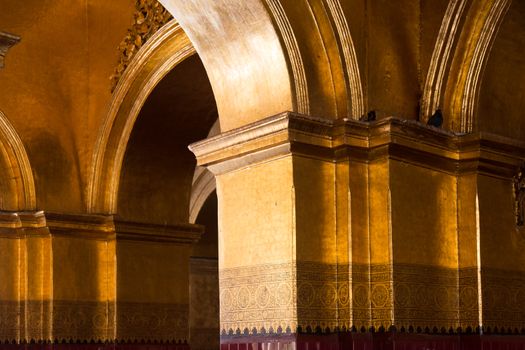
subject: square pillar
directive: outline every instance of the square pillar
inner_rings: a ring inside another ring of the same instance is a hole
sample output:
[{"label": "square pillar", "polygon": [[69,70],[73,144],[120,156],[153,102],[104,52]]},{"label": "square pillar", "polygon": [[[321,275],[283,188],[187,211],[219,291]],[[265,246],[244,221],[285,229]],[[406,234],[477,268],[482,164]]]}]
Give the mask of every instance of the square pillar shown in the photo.
[{"label": "square pillar", "polygon": [[[360,342],[378,344],[430,341],[436,337],[445,343],[459,344],[461,337],[442,335],[474,332],[486,326],[515,330],[525,326],[519,297],[522,292],[522,269],[515,265],[525,257],[518,247],[521,236],[513,223],[512,170],[522,161],[519,154],[525,150],[524,144],[488,135],[461,135],[410,121],[389,118],[370,123],[347,120],[327,120],[289,113],[283,113],[191,145],[199,165],[206,167],[216,175],[219,206],[219,269],[222,348],[229,349],[251,345],[307,348],[319,346],[349,346]],[[397,332],[416,335],[394,337]],[[512,285],[511,290],[503,291],[506,285]],[[370,337],[362,336],[357,332],[369,333]]]}]

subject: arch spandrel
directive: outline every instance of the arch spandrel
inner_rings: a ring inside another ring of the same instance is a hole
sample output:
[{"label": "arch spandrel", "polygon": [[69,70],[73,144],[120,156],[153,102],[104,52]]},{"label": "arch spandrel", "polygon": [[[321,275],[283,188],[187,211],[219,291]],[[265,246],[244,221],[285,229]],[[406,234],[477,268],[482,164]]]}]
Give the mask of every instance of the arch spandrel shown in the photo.
[{"label": "arch spandrel", "polygon": [[525,109],[525,98],[523,86],[525,79],[525,58],[523,54],[525,45],[525,1],[513,1],[502,23],[487,61],[487,65],[483,74],[483,80],[480,84],[479,101],[476,115],[478,119],[478,129],[482,132],[490,132],[520,140],[525,140],[525,119],[522,114]]},{"label": "arch spandrel", "polygon": [[466,12],[463,26],[457,37],[458,43],[454,53],[444,90],[442,104],[445,116],[449,116],[445,122],[445,128],[466,133],[478,130],[476,115],[479,101],[479,92],[486,64],[491,52],[495,38],[512,1],[513,0],[493,0],[487,1],[473,0]]}]

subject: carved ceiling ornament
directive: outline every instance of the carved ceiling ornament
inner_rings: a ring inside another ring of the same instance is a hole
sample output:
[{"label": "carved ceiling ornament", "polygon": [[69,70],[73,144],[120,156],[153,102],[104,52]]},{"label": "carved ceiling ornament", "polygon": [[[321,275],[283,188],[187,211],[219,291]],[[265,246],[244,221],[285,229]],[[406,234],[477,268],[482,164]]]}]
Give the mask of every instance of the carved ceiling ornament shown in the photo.
[{"label": "carved ceiling ornament", "polygon": [[120,53],[120,58],[114,74],[110,77],[111,83],[111,91],[113,92],[120,78],[134,55],[151,36],[161,27],[174,17],[156,0],[136,0],[135,4],[136,10],[134,16],[134,23],[128,31],[126,36],[118,46]]},{"label": "carved ceiling ornament", "polygon": [[522,227],[520,226],[524,226],[525,216],[525,164],[519,168],[515,177],[514,178],[514,187],[515,203],[515,207],[516,225]]},{"label": "carved ceiling ornament", "polygon": [[6,55],[8,50],[14,45],[18,43],[20,41],[20,37],[19,36],[0,31],[0,68],[4,67],[5,54]]}]

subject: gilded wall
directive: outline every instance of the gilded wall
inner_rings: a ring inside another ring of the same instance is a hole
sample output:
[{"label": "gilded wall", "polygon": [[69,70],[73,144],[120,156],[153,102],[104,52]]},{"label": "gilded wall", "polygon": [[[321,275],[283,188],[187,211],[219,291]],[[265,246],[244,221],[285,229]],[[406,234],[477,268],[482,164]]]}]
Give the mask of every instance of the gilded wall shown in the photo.
[{"label": "gilded wall", "polygon": [[[326,345],[341,335],[382,331],[435,334],[498,333],[520,332],[525,327],[524,225],[516,215],[523,212],[523,188],[515,188],[524,157],[521,81],[525,71],[521,50],[525,36],[523,3],[515,0],[363,1],[200,0],[36,1],[5,0],[0,5],[0,87],[0,341],[40,341],[179,342],[182,348],[208,349],[217,345],[219,331],[223,345],[287,338],[285,348],[305,334],[326,335]],[[197,245],[205,228],[189,222],[195,165],[205,167],[216,176],[218,231]],[[426,125],[429,118],[442,115],[443,125]],[[220,133],[206,138],[215,122]]]}]

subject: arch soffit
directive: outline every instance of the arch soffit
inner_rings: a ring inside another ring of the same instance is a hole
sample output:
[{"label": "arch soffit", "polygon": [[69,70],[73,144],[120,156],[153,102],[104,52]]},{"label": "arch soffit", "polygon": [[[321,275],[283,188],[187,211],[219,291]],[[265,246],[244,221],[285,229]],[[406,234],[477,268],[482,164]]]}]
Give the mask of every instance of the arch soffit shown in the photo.
[{"label": "arch soffit", "polygon": [[222,130],[226,131],[287,110],[322,117],[334,118],[341,117],[359,118],[365,109],[362,85],[354,46],[347,21],[339,2],[334,0],[324,0],[314,5],[308,1],[286,2],[278,0],[236,0],[219,3],[215,0],[159,0],[163,5],[178,19],[193,43],[206,68],[216,98]]},{"label": "arch soffit", "polygon": [[[512,0],[450,0],[449,4],[432,57],[432,61],[423,92],[423,121],[431,114],[433,109],[442,107],[449,120],[448,128],[464,133],[472,132],[476,126],[475,116],[480,88],[483,76],[483,71],[491,51],[492,45]],[[449,54],[451,47],[455,47],[453,54]],[[442,79],[448,70],[446,82]],[[458,31],[459,22],[463,22],[462,26]]]},{"label": "arch soffit", "polygon": [[1,166],[0,171],[4,174],[0,177],[6,182],[2,182],[2,199],[0,203],[0,210],[15,211],[28,211],[36,209],[36,196],[34,180],[28,156],[21,140],[16,131],[4,114],[0,110],[0,162]]},{"label": "arch soffit", "polygon": [[[315,115],[322,111],[321,117],[335,117],[348,116],[356,119],[367,110],[355,51],[345,14],[337,0],[323,0],[318,2],[302,1],[291,3],[278,0],[236,0],[218,4],[213,0],[159,0],[183,25],[204,62],[215,93],[222,125],[225,131],[288,109],[301,113]],[[450,129],[463,132],[472,132],[479,90],[484,68],[495,37],[512,0],[450,0],[435,46],[423,93],[421,116],[423,121],[439,107],[445,110]],[[341,108],[340,86],[343,78],[348,108]],[[308,61],[308,57],[318,57],[318,66]],[[336,67],[336,61],[342,61],[343,67]],[[333,59],[334,51],[341,59]],[[319,79],[323,71],[326,79]],[[331,30],[322,30],[328,26]]]},{"label": "arch soffit", "polygon": [[95,149],[89,187],[87,208],[89,213],[115,213],[121,169],[127,145],[133,127],[143,105],[149,95],[166,74],[181,62],[196,53],[194,47],[178,23],[173,19],[162,27],[142,46],[133,58],[116,86],[108,112],[99,133]]},{"label": "arch soffit", "polygon": [[[207,168],[200,166],[196,166],[194,173],[190,198],[189,217],[189,223],[195,223],[196,219],[208,197],[216,190],[216,184],[215,177]],[[220,126],[218,118],[211,128],[207,136],[209,138],[220,134]]]}]

